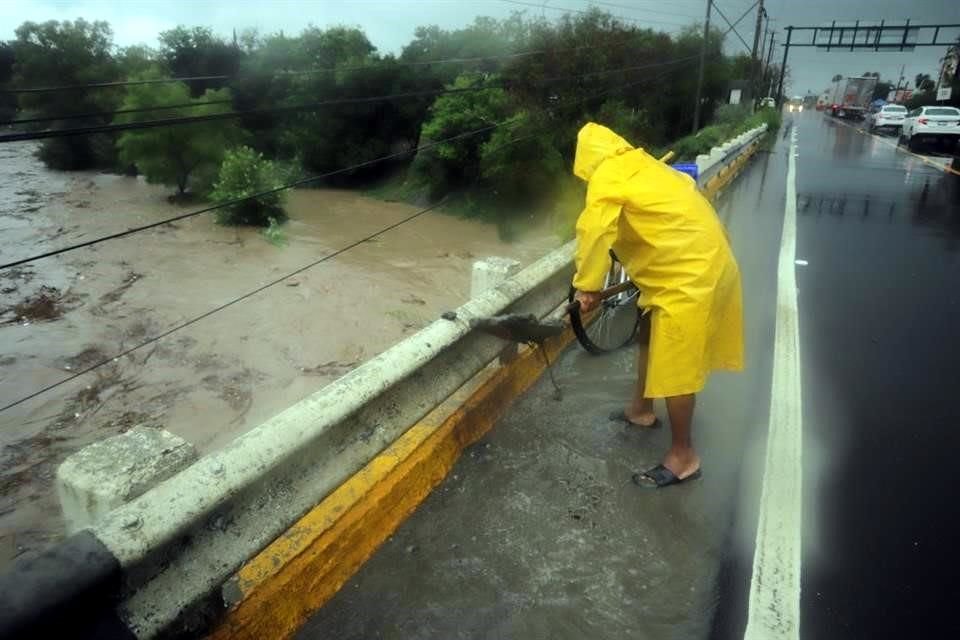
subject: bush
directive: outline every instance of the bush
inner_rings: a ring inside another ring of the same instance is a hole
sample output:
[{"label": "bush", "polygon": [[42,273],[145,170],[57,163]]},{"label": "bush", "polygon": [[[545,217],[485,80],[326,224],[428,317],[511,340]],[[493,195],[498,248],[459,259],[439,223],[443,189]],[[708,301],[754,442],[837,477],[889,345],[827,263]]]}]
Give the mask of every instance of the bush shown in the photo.
[{"label": "bush", "polygon": [[716,109],[714,118],[717,124],[732,126],[736,126],[750,117],[750,111],[746,105],[738,104],[723,104]]},{"label": "bush", "polygon": [[[221,203],[245,197],[281,186],[283,182],[281,172],[277,166],[250,148],[243,146],[226,152],[210,197],[214,202]],[[285,198],[285,191],[278,191],[269,194],[224,207],[216,212],[217,223],[228,225],[251,225],[265,227],[273,226],[287,219],[283,206]]]},{"label": "bush", "polygon": [[694,160],[697,155],[709,153],[710,149],[722,143],[733,135],[729,126],[717,125],[711,125],[700,130],[697,134],[683,137],[670,147],[677,154],[677,160]]},{"label": "bush", "polygon": [[607,127],[618,133],[635,146],[646,146],[654,136],[645,110],[630,107],[621,100],[609,100],[602,105],[593,119],[594,121]]},{"label": "bush", "polygon": [[[558,178],[566,173],[566,165],[546,131],[549,122],[543,117],[532,116],[527,112],[520,112],[516,117],[516,125],[499,127],[481,148],[481,176],[484,182],[492,186],[497,200],[504,204],[526,207],[536,207],[552,195]],[[501,211],[509,210],[506,206]]]},{"label": "bush", "polygon": [[63,171],[88,169],[94,167],[94,153],[88,137],[82,136],[68,136],[56,138],[49,138],[41,144],[38,154],[39,159],[49,168]]},{"label": "bush", "polygon": [[[448,89],[463,91],[439,96],[431,107],[430,112],[421,129],[420,144],[437,143],[431,147],[418,152],[411,168],[414,178],[429,187],[429,197],[434,200],[458,189],[473,186],[480,176],[481,145],[493,135],[493,130],[477,134],[470,134],[505,120],[511,110],[507,93],[502,88],[493,88],[474,92],[466,90],[495,82],[496,78],[487,79],[478,74],[466,73],[459,76]],[[463,134],[468,134],[461,138],[444,142],[437,142]]]}]

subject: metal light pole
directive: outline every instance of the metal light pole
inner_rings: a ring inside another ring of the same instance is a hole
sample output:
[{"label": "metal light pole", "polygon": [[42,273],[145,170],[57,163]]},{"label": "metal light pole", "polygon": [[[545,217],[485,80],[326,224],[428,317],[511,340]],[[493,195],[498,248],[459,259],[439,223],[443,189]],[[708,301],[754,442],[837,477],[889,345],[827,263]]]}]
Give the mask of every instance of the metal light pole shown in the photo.
[{"label": "metal light pole", "polygon": [[711,12],[713,0],[707,0],[706,13],[704,28],[703,39],[701,50],[696,94],[696,98],[692,130],[695,135],[699,128],[701,105],[702,86],[704,77],[705,63]]},{"label": "metal light pole", "polygon": [[783,59],[781,67],[777,95],[777,106],[782,106],[783,87],[786,65],[792,36],[793,26],[789,26],[786,28],[787,32],[787,38],[785,46]]},{"label": "metal light pole", "polygon": [[[765,69],[769,70],[771,64],[776,35],[776,31],[770,31],[771,36],[767,53]],[[769,96],[772,92],[772,86],[773,78],[771,73],[770,81],[765,88]]]},{"label": "metal light pole", "polygon": [[762,22],[765,15],[764,0],[759,0],[753,45],[751,53],[751,61],[748,90],[750,95],[751,104],[755,103],[756,99],[754,95],[755,91],[757,70],[760,65],[762,58],[762,48],[758,57],[758,47],[760,40],[760,34],[762,27]]}]

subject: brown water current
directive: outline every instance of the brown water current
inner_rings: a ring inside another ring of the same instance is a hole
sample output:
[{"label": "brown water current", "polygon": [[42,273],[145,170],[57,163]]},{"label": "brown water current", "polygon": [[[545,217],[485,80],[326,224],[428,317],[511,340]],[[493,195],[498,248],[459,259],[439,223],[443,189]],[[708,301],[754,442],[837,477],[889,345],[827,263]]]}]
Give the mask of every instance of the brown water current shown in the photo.
[{"label": "brown water current", "polygon": [[[132,353],[113,359],[118,354],[418,211],[415,207],[372,199],[356,192],[320,189],[290,192],[285,247],[272,245],[258,230],[218,227],[211,213],[0,272],[0,407],[105,360],[111,362],[0,414],[0,566],[26,551],[41,548],[64,534],[52,480],[63,458],[89,443],[142,424],[162,426],[194,443],[202,453],[211,451],[339,377],[467,299],[473,258],[497,254],[529,263],[560,243],[548,232],[532,232],[510,245],[500,240],[494,226],[432,211]],[[35,160],[32,142],[0,145],[0,263],[199,209],[203,203],[169,204],[167,187],[146,184],[142,179],[90,172],[53,172]]]}]

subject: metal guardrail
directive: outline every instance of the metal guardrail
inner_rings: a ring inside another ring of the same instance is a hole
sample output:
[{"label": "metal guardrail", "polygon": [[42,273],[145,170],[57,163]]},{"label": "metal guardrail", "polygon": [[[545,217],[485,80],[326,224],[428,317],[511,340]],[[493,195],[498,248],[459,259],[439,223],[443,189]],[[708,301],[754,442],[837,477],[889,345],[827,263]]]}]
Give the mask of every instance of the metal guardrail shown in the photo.
[{"label": "metal guardrail", "polygon": [[698,180],[702,187],[725,166],[738,156],[746,146],[754,142],[765,134],[767,130],[767,125],[763,124],[711,149],[710,153],[699,155],[696,159],[700,175]]},{"label": "metal guardrail", "polygon": [[[35,558],[19,560],[0,580],[0,601],[15,604],[0,609],[0,637],[33,636],[45,630],[71,628],[71,637],[102,637],[103,629],[112,629],[111,635],[144,638],[193,633],[208,626],[224,608],[220,588],[233,571],[275,539],[295,521],[500,354],[504,346],[501,340],[470,329],[470,319],[509,312],[549,314],[566,294],[573,275],[573,243],[567,244],[458,308],[454,320],[440,319],[319,391],[106,516],[99,524],[76,534]],[[717,170],[735,161],[740,151],[765,131],[765,127],[740,137],[702,167],[699,182],[703,186]]]}]

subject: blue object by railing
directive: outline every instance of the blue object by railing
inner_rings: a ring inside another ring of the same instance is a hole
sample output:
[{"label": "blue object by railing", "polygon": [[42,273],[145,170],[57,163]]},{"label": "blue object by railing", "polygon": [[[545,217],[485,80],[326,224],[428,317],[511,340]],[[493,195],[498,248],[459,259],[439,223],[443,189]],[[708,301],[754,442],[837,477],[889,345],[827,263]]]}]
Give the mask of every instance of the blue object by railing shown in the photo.
[{"label": "blue object by railing", "polygon": [[694,180],[698,180],[698,167],[696,163],[675,163],[670,166],[674,169],[687,174],[691,176]]}]

